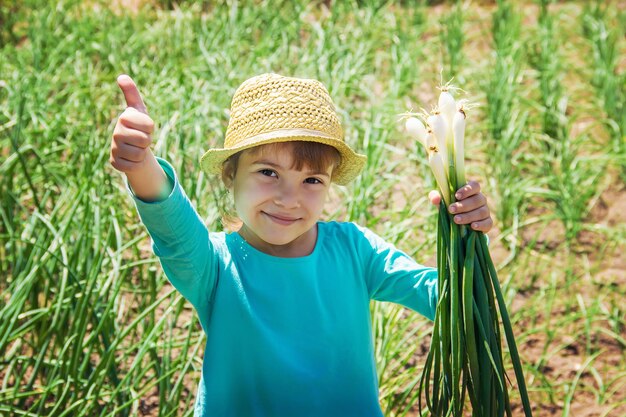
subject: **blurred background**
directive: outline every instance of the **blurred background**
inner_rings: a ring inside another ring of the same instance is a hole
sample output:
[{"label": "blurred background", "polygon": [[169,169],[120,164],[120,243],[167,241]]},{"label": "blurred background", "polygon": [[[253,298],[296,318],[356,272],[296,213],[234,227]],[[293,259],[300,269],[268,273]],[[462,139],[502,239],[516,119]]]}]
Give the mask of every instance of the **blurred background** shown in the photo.
[{"label": "blurred background", "polygon": [[[496,222],[489,243],[509,308],[534,411],[537,416],[626,416],[626,37],[626,3],[622,1],[332,1],[23,0],[1,0],[0,13],[0,416],[190,416],[201,368],[204,336],[192,309],[165,279],[121,177],[108,163],[112,130],[125,105],[115,79],[124,72],[135,80],[157,128],[153,136],[153,151],[173,164],[186,191],[210,230],[221,230],[220,209],[226,203],[220,182],[199,171],[199,158],[207,148],[222,145],[232,93],[244,79],[265,72],[320,79],[328,88],[341,116],[348,143],[370,158],[364,174],[348,187],[333,187],[324,218],[357,222],[368,227],[427,265],[435,266],[436,210],[427,202],[428,191],[435,188],[424,152],[403,130],[402,113],[436,105],[440,85],[449,82],[460,88],[452,93],[477,105],[468,113],[466,139],[468,178],[480,181]],[[431,322],[411,311],[386,303],[372,303],[382,411],[389,416],[418,416],[416,388],[430,342]],[[522,413],[514,385],[511,394],[516,416]]]}]

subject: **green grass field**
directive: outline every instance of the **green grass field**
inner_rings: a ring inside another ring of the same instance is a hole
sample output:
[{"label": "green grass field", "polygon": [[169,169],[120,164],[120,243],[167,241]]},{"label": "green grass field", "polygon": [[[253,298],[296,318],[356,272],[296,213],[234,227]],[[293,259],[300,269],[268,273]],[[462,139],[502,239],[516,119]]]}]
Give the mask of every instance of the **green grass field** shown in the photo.
[{"label": "green grass field", "polygon": [[[265,72],[317,78],[327,86],[339,110],[349,143],[370,158],[365,172],[348,188],[333,187],[325,218],[357,222],[368,227],[428,265],[435,266],[436,211],[426,196],[435,187],[423,150],[404,134],[399,114],[435,104],[440,82],[450,80],[464,91],[456,94],[479,105],[468,114],[466,143],[468,178],[481,181],[495,220],[489,243],[509,307],[535,416],[626,416],[626,8],[624,1],[569,2],[491,1],[431,3],[415,1],[269,1],[185,2],[179,7],[167,0],[5,1],[0,3],[0,416],[190,416],[201,367],[204,336],[192,309],[165,279],[119,173],[108,164],[113,126],[125,103],[115,81],[121,72],[133,76],[158,127],[153,137],[153,151],[172,162],[186,191],[211,230],[219,230],[219,209],[225,202],[219,181],[200,172],[198,160],[206,148],[222,145],[232,93],[245,78]],[[375,302],[372,307],[382,410],[389,416],[418,416],[415,386],[428,350],[432,325],[424,318],[397,306]],[[515,415],[522,414],[517,391],[512,390]]]}]

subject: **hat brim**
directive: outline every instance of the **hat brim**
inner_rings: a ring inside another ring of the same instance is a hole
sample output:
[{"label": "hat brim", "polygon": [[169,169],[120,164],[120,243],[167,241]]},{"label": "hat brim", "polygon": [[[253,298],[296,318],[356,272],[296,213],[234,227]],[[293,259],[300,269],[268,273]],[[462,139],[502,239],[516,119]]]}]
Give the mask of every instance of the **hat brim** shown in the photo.
[{"label": "hat brim", "polygon": [[334,147],[340,153],[341,161],[332,173],[332,181],[339,185],[345,185],[352,181],[362,170],[367,160],[367,156],[354,152],[345,142],[332,138],[323,136],[318,134],[309,136],[300,134],[296,135],[292,135],[284,134],[270,135],[263,139],[258,139],[240,142],[237,146],[230,148],[217,148],[208,150],[200,159],[201,168],[206,172],[210,174],[220,174],[221,172],[223,163],[230,157],[238,152],[258,146],[275,143],[298,141],[303,141],[320,143]]}]

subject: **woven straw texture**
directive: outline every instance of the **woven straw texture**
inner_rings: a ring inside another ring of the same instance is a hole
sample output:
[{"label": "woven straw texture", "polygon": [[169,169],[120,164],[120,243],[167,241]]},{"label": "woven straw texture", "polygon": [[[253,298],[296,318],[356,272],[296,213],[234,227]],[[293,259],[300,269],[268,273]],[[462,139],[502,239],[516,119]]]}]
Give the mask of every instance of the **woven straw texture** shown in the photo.
[{"label": "woven straw texture", "polygon": [[299,140],[323,143],[335,147],[341,155],[341,163],[334,171],[333,181],[341,185],[348,183],[362,170],[367,157],[355,153],[344,141],[343,130],[327,89],[318,80],[287,77],[276,74],[264,74],[247,79],[235,92],[231,105],[231,112],[223,149],[211,149],[205,153],[201,159],[201,166],[207,172],[216,174],[220,172],[222,164],[227,158],[239,151],[264,144]]}]

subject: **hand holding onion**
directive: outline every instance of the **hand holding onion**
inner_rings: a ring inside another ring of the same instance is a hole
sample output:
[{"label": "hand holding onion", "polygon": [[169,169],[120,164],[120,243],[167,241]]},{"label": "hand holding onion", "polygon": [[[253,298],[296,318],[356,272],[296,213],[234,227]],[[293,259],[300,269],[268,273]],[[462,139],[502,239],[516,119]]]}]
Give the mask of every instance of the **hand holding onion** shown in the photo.
[{"label": "hand holding onion", "polygon": [[[475,181],[469,181],[468,184],[460,188],[457,192],[457,202],[452,204],[448,208],[449,212],[456,215],[454,219],[457,224],[471,224],[471,229],[486,233],[490,231],[493,226],[493,221],[490,215],[490,212],[485,195],[480,190],[480,184]],[[438,207],[441,201],[441,195],[438,190],[432,190],[429,194],[429,199],[432,204]]]},{"label": "hand holding onion", "polygon": [[[465,109],[463,100],[457,103],[449,92],[444,88],[439,97],[438,106],[431,114],[424,117],[426,124],[416,117],[408,117],[405,126],[407,133],[418,140],[427,151],[430,165],[440,190],[434,190],[429,193],[429,198],[432,204],[439,206],[442,195],[450,212],[455,214],[454,222],[460,225],[470,225],[470,229],[487,233],[493,225],[486,197],[481,193],[479,182],[471,181],[466,184],[465,176],[464,157]],[[450,187],[459,186],[454,196],[450,196]]]}]

